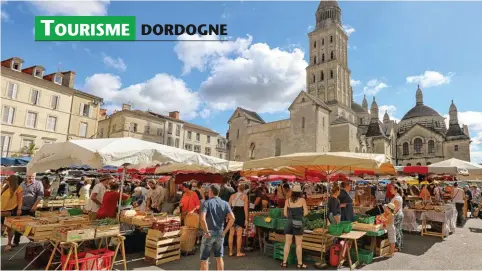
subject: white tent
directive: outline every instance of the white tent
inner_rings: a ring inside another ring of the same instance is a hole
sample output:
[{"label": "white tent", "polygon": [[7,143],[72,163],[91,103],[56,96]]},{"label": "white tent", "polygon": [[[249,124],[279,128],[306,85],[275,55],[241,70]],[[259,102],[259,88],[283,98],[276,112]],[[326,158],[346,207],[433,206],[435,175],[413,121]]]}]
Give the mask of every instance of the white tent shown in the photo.
[{"label": "white tent", "polygon": [[453,158],[443,161],[430,165],[429,164],[429,168],[451,168],[456,167],[460,173],[461,172],[468,171],[469,176],[470,175],[482,175],[482,166],[469,162],[461,160],[454,158]]},{"label": "white tent", "polygon": [[96,139],[74,140],[62,143],[46,144],[37,152],[32,160],[27,164],[27,172],[39,172],[74,165],[86,165],[92,168],[98,169],[107,166],[117,166],[130,165],[127,167],[145,167],[158,165],[170,171],[181,170],[204,170],[210,172],[224,172],[228,171],[229,161],[193,152],[177,148],[132,138],[112,138],[108,139]]}]

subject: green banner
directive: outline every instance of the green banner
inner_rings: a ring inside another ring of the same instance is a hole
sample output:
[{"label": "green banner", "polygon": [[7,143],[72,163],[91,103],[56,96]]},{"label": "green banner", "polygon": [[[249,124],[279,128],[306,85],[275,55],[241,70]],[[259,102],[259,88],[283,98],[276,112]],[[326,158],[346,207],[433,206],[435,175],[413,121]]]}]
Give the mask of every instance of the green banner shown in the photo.
[{"label": "green banner", "polygon": [[35,40],[38,41],[131,41],[136,40],[136,16],[35,16]]}]

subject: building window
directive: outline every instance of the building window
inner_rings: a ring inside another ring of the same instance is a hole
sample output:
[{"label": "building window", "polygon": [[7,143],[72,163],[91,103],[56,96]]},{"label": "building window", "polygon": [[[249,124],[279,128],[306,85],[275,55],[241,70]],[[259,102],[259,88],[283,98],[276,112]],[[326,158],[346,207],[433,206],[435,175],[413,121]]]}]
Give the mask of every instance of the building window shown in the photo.
[{"label": "building window", "polygon": [[326,55],[322,54],[322,61],[321,59],[322,63],[325,62],[325,56]]},{"label": "building window", "polygon": [[81,122],[80,125],[79,132],[79,136],[82,137],[86,137],[87,135],[87,130],[88,124],[85,122]]},{"label": "building window", "polygon": [[333,70],[330,70],[330,78],[333,78],[334,76]]},{"label": "building window", "polygon": [[459,150],[459,146],[457,145],[454,146],[454,151],[458,152],[457,151]]},{"label": "building window", "polygon": [[185,144],[185,149],[191,151],[192,151],[192,145],[190,144]]},{"label": "building window", "polygon": [[201,152],[201,146],[198,145],[194,145],[194,152],[199,153]]},{"label": "building window", "polygon": [[33,105],[38,105],[39,101],[40,91],[35,89],[32,89],[31,92],[30,99],[30,103],[35,104]]},{"label": "building window", "polygon": [[428,153],[432,154],[433,153],[435,152],[435,145],[433,140],[429,140],[428,143]]},{"label": "building window", "polygon": [[162,136],[163,135],[163,131],[162,128],[158,128],[157,130],[157,134],[158,136]]},{"label": "building window", "polygon": [[313,73],[312,78],[312,83],[315,83],[316,81],[315,75]]},{"label": "building window", "polygon": [[55,110],[58,109],[59,102],[60,96],[56,95],[52,95],[51,100],[51,108]]},{"label": "building window", "polygon": [[173,125],[174,124],[170,123],[168,125],[168,134],[172,134]]},{"label": "building window", "polygon": [[221,159],[223,159],[223,156],[221,152],[219,155],[220,160]]},{"label": "building window", "polygon": [[150,126],[146,125],[144,131],[145,134],[150,134]]},{"label": "building window", "polygon": [[27,113],[26,126],[30,128],[35,128],[37,123],[37,113],[29,111]]},{"label": "building window", "polygon": [[359,118],[359,124],[363,124],[363,118]]},{"label": "building window", "polygon": [[57,118],[52,116],[48,116],[47,121],[47,130],[51,131],[55,131],[56,130],[56,126]]},{"label": "building window", "polygon": [[2,135],[1,138],[1,157],[5,157],[9,156],[9,151],[10,147],[11,137],[10,136]]},{"label": "building window", "polygon": [[314,64],[316,64],[316,56],[314,56],[313,61]]},{"label": "building window", "polygon": [[168,137],[167,140],[167,144],[168,146],[172,146],[172,137]]},{"label": "building window", "polygon": [[421,166],[421,163],[420,162],[415,165],[420,166]]},{"label": "building window", "polygon": [[62,83],[62,77],[59,75],[55,75],[54,78],[54,83],[61,85]]},{"label": "building window", "polygon": [[324,45],[324,38],[322,38],[322,45]]},{"label": "building window", "polygon": [[330,36],[330,43],[333,43],[333,36]]},{"label": "building window", "polygon": [[104,130],[104,128],[101,128],[100,131],[99,136],[100,134],[100,138],[103,138]]},{"label": "building window", "polygon": [[314,41],[313,46],[315,49],[316,47],[316,41]]},{"label": "building window", "polygon": [[80,116],[89,117],[91,117],[91,111],[92,107],[91,106],[87,104],[81,103],[80,106],[79,112]]},{"label": "building window", "polygon": [[411,166],[411,163],[407,163],[406,166]]},{"label": "building window", "polygon": [[237,129],[237,139],[239,139],[239,129]]},{"label": "building window", "polygon": [[209,136],[207,136],[207,143],[210,143],[211,141],[211,137]]},{"label": "building window", "polygon": [[432,163],[431,162],[427,162],[427,166],[431,165]]},{"label": "building window", "polygon": [[15,108],[10,106],[3,106],[2,117],[2,122],[8,124],[13,124],[14,120],[15,112]]},{"label": "building window", "polygon": [[301,128],[304,129],[305,127],[305,117],[302,117]]},{"label": "building window", "polygon": [[255,142],[251,143],[250,148],[249,158],[252,159],[256,158],[255,157],[255,143],[253,143]]},{"label": "building window", "polygon": [[409,155],[409,145],[406,141],[404,144],[403,142],[403,155]]},{"label": "building window", "polygon": [[112,131],[112,133],[116,132],[116,125],[115,123],[112,127],[111,133]]},{"label": "building window", "polygon": [[175,141],[175,147],[178,148],[179,148],[180,143],[180,139],[178,138],[176,138]]},{"label": "building window", "polygon": [[422,153],[422,144],[423,144],[421,139],[420,138],[416,138],[414,141],[414,150],[416,154],[418,154]]},{"label": "building window", "polygon": [[207,155],[211,155],[211,149],[208,147],[206,147],[205,150],[205,154]]},{"label": "building window", "polygon": [[334,58],[334,53],[335,52],[331,51],[331,55],[330,56],[333,61]]},{"label": "building window", "polygon": [[181,126],[180,125],[176,125],[176,136],[180,136]]},{"label": "building window", "polygon": [[32,139],[23,139],[22,142],[22,150],[23,154],[29,154],[29,151],[34,149],[34,140]]},{"label": "building window", "polygon": [[9,82],[8,84],[7,93],[7,97],[10,99],[15,99],[17,98],[17,94],[18,84]]},{"label": "building window", "polygon": [[321,81],[325,80],[324,79],[324,71],[321,71],[320,78],[321,76]]},{"label": "building window", "polygon": [[325,128],[325,117],[323,117],[322,122],[322,126],[324,130]]},{"label": "building window", "polygon": [[43,76],[43,71],[39,69],[35,69],[34,76],[38,78],[42,78]]},{"label": "building window", "polygon": [[12,65],[12,69],[18,71],[22,70],[21,69],[21,63],[15,62],[13,62]]},{"label": "building window", "polygon": [[278,137],[275,141],[275,156],[280,156],[281,154],[281,139],[279,138]]},{"label": "building window", "polygon": [[187,133],[187,139],[190,140],[192,139],[192,133],[193,132],[189,131]]},{"label": "building window", "polygon": [[138,126],[137,123],[130,123],[130,130],[128,131],[136,133],[137,131]]},{"label": "building window", "polygon": [[200,134],[198,133],[196,133],[196,141],[200,141]]}]

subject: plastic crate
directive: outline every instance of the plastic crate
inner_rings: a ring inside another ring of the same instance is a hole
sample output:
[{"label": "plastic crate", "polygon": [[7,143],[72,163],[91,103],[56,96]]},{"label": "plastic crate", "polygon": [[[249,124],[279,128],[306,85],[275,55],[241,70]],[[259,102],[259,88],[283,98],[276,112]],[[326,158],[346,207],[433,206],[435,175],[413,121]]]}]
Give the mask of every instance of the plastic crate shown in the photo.
[{"label": "plastic crate", "polygon": [[[360,262],[364,264],[370,264],[373,260],[374,257],[373,252],[363,249],[358,249],[359,261]],[[356,254],[355,249],[351,249],[350,251],[350,255],[352,259],[352,260],[357,261],[357,257]]]},{"label": "plastic crate", "polygon": [[[274,249],[273,256],[272,254],[273,259],[284,260],[284,247],[285,243],[276,242],[275,244],[274,242]],[[297,262],[296,252],[296,248],[294,244],[292,244],[289,255],[288,256],[287,264],[296,264]]]},{"label": "plastic crate", "polygon": [[[112,259],[114,255],[114,251],[109,250],[104,248],[105,249],[100,249],[83,252],[78,253],[79,270],[110,270],[112,263]],[[76,270],[76,264],[75,259],[70,258],[72,259],[68,261],[66,270]],[[61,259],[62,267],[66,260],[66,255],[62,255]],[[91,254],[88,258],[87,254]]]},{"label": "plastic crate", "polygon": [[77,216],[83,214],[83,213],[82,209],[74,208],[69,209],[67,210],[71,217],[72,216]]},{"label": "plastic crate", "polygon": [[264,255],[269,257],[273,257],[274,253],[274,244],[265,242],[264,245],[263,249],[263,253]]},{"label": "plastic crate", "polygon": [[359,216],[357,220],[359,223],[370,224],[374,224],[376,219],[376,217],[374,216]]},{"label": "plastic crate", "polygon": [[349,233],[352,229],[352,222],[348,221],[341,221],[339,224],[342,229],[343,233]]},{"label": "plastic crate", "polygon": [[171,221],[159,222],[154,222],[152,226],[152,229],[154,229],[164,233],[167,232],[175,231],[180,230],[181,226],[181,225],[180,221],[174,220],[169,220]]},{"label": "plastic crate", "polygon": [[269,217],[271,217],[273,219],[281,218],[282,216],[283,209],[279,208],[270,208],[269,211]]},{"label": "plastic crate", "polygon": [[270,222],[266,222],[265,219],[268,217],[266,216],[255,216],[254,219],[253,224],[256,226],[265,228],[272,229],[276,228],[276,223],[277,219],[271,219],[271,221]]},{"label": "plastic crate", "polygon": [[287,223],[287,219],[279,218],[278,220],[277,218],[276,225],[276,230],[284,230]]},{"label": "plastic crate", "polygon": [[328,228],[329,234],[336,236],[338,236],[342,234],[343,232],[343,226],[340,224],[331,224]]}]

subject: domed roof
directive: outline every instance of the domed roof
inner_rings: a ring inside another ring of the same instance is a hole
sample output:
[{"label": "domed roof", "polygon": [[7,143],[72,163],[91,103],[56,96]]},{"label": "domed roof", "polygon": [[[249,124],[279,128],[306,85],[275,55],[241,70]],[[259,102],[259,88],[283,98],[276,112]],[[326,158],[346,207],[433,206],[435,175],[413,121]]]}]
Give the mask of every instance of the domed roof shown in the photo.
[{"label": "domed roof", "polygon": [[354,102],[352,102],[351,105],[352,110],[359,113],[367,113],[367,111],[360,105]]},{"label": "domed roof", "polygon": [[321,0],[319,6],[318,5],[318,10],[334,7],[339,8],[338,2],[336,1],[331,1]]},{"label": "domed roof", "polygon": [[439,113],[430,107],[422,104],[417,104],[416,106],[411,109],[406,113],[402,119],[403,120],[419,117],[432,116],[441,117]]}]

